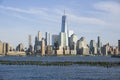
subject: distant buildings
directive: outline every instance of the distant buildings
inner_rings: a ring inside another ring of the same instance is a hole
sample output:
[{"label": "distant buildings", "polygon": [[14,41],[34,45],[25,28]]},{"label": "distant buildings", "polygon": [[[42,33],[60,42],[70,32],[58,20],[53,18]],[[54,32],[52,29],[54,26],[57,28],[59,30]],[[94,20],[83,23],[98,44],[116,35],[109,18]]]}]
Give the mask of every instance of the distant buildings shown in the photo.
[{"label": "distant buildings", "polygon": [[86,41],[85,37],[82,37],[78,40],[77,45],[77,54],[84,55],[89,55],[89,48]]},{"label": "distant buildings", "polygon": [[18,46],[16,47],[16,51],[22,52],[26,50],[24,50],[24,45],[22,43],[18,44]]},{"label": "distant buildings", "polygon": [[51,45],[51,34],[48,32],[45,33],[45,39],[47,47],[49,45]]},{"label": "distant buildings", "polygon": [[8,55],[6,54],[10,51],[10,47],[9,43],[3,42],[3,44],[0,40],[0,55]]},{"label": "distant buildings", "polygon": [[32,55],[33,54],[33,50],[32,41],[32,37],[33,36],[29,35],[28,40],[29,41],[28,45],[28,49],[26,53],[28,54],[26,55]]},{"label": "distant buildings", "polygon": [[97,53],[100,55],[101,55],[101,51],[102,45],[101,38],[102,37],[98,36],[98,44],[96,45],[98,45],[97,49]]},{"label": "distant buildings", "polygon": [[4,54],[3,53],[3,45],[1,41],[0,42],[0,55]]},{"label": "distant buildings", "polygon": [[98,55],[97,54],[97,42],[96,44],[95,40],[91,40],[90,43],[90,54]]},{"label": "distant buildings", "polygon": [[120,55],[120,40],[118,40],[118,51]]},{"label": "distant buildings", "polygon": [[22,56],[29,55],[36,55],[40,56],[51,55],[106,55],[104,56],[111,55],[118,55],[119,52],[120,54],[120,40],[118,40],[118,47],[114,46],[114,47],[109,45],[111,44],[108,43],[102,46],[102,41],[100,36],[99,35],[97,39],[97,43],[96,44],[95,40],[91,40],[89,45],[88,45],[85,37],[81,37],[79,40],[77,36],[72,30],[68,30],[67,21],[67,16],[64,14],[62,17],[61,30],[59,34],[54,34],[52,35],[48,32],[45,33],[45,38],[43,38],[42,33],[43,32],[38,31],[37,36],[35,38],[35,43],[33,48],[32,43],[32,37],[30,34],[28,37],[28,48],[24,48],[24,45],[22,43],[18,44],[18,47],[17,45],[16,50],[12,48],[9,44],[10,43],[2,43],[0,40],[0,55],[18,55],[16,56],[24,55]]},{"label": "distant buildings", "polygon": [[60,42],[61,46],[65,47],[68,46],[68,33],[67,22],[67,18],[66,20],[67,16],[64,14],[62,17],[62,22],[60,35]]}]

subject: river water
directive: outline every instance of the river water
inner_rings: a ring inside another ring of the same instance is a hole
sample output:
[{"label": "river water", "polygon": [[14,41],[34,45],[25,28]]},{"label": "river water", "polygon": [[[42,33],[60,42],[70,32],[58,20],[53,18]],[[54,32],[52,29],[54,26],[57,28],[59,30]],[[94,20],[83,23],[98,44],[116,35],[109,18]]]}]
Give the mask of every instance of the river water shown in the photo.
[{"label": "river water", "polygon": [[[46,66],[28,65],[1,65],[0,63],[0,80],[120,80],[120,66],[107,68],[106,67],[98,66],[84,66],[86,65],[81,66],[77,65],[65,66]],[[105,57],[99,56],[67,56],[57,56],[39,57],[14,57],[3,56],[5,57],[0,57],[0,60],[25,60],[42,61],[99,61],[116,62],[120,62],[120,58],[114,58],[103,56]]]}]

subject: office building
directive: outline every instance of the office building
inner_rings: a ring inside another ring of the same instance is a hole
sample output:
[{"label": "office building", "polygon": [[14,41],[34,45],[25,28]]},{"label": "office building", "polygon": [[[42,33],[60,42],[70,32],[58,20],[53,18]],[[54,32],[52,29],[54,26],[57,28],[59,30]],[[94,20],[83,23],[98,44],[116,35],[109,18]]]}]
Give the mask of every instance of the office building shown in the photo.
[{"label": "office building", "polygon": [[68,33],[67,22],[66,18],[67,18],[65,14],[62,16],[62,22],[61,29],[60,38],[61,40],[59,41],[63,41],[64,39],[64,42],[61,42],[61,44],[63,47],[68,46]]},{"label": "office building", "polygon": [[120,55],[120,40],[118,40],[118,51]]},{"label": "office building", "polygon": [[48,45],[46,46],[51,45],[51,36],[49,32],[46,32],[45,35],[46,45]]},{"label": "office building", "polygon": [[42,39],[41,51],[41,56],[44,56],[45,54],[45,41],[46,40]]},{"label": "office building", "polygon": [[38,38],[37,36],[38,40],[38,41],[42,41],[42,32],[38,31]]},{"label": "office building", "polygon": [[0,55],[4,54],[3,53],[3,44],[0,40]]},{"label": "office building", "polygon": [[76,49],[76,45],[78,40],[78,38],[76,34],[72,34],[69,41],[70,45],[69,46],[71,50],[72,48],[72,50]]},{"label": "office building", "polygon": [[10,46],[9,48],[9,43],[5,43],[4,41],[3,46],[3,54],[6,55],[7,55],[8,51],[9,53]]},{"label": "office building", "polygon": [[61,32],[60,35],[60,46],[64,47],[68,46],[68,38],[66,38],[67,34],[63,32]]},{"label": "office building", "polygon": [[28,47],[28,54],[26,55],[29,55],[33,53],[33,49],[32,42],[32,37],[33,36],[29,35],[29,39],[27,40],[29,40]]},{"label": "office building", "polygon": [[96,44],[95,40],[91,40],[90,43],[90,53],[93,54],[97,54],[97,42]]},{"label": "office building", "polygon": [[24,50],[24,45],[21,43],[17,45],[19,46],[16,47],[16,51],[23,52]]},{"label": "office building", "polygon": [[102,45],[101,38],[102,37],[98,36],[98,42],[97,46],[98,44],[97,49],[98,47],[97,51],[99,55],[101,55],[101,51]]},{"label": "office building", "polygon": [[77,54],[84,55],[89,55],[89,48],[86,41],[85,37],[81,37],[77,42]]},{"label": "office building", "polygon": [[59,35],[52,35],[52,44],[53,46],[57,46],[58,48],[60,40],[59,39]]}]

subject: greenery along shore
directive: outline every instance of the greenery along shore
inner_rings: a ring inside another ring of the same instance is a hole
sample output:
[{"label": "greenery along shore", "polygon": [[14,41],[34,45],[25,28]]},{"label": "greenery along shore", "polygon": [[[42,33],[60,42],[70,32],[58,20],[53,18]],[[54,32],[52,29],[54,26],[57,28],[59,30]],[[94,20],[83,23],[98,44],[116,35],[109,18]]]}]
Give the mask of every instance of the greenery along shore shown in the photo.
[{"label": "greenery along shore", "polygon": [[115,66],[120,66],[120,62],[94,62],[84,61],[86,62],[79,61],[75,62],[69,61],[59,62],[55,62],[41,61],[16,61],[4,60],[0,60],[0,64],[3,65],[33,65],[46,66],[63,66],[76,65],[85,65],[98,66],[110,67]]}]

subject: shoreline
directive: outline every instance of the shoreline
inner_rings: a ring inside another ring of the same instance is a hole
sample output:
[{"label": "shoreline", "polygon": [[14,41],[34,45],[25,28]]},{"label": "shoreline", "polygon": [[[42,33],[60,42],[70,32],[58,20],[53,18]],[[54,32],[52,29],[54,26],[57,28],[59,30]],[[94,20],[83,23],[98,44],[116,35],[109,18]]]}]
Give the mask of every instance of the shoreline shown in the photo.
[{"label": "shoreline", "polygon": [[99,62],[89,61],[75,61],[77,62],[69,61],[58,61],[54,62],[42,61],[19,61],[15,60],[17,61],[5,60],[0,60],[0,64],[3,65],[32,65],[45,66],[65,66],[76,65],[80,66],[81,65],[96,66],[110,67],[119,66],[120,66],[120,62],[103,62],[97,61]]}]

